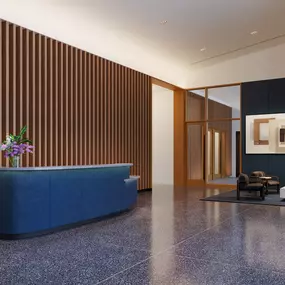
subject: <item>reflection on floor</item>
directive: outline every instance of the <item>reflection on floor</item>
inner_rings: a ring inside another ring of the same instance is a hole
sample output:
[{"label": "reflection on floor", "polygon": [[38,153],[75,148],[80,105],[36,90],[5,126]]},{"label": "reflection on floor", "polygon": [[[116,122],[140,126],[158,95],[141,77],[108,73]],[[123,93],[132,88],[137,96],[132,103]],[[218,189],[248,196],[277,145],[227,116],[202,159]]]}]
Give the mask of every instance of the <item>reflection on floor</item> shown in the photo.
[{"label": "reflection on floor", "polygon": [[235,177],[225,177],[227,178],[222,178],[209,181],[208,182],[208,183],[213,184],[218,184],[223,185],[221,184],[230,185],[236,185],[237,178]]},{"label": "reflection on floor", "polygon": [[218,189],[190,188],[154,187],[153,192],[146,192],[139,195],[139,200],[135,209],[123,215],[111,219],[43,237],[18,241],[0,241],[0,284],[91,284],[117,285],[121,284],[142,285],[146,284],[169,285],[183,284],[196,285],[205,284],[209,285],[248,284],[284,284],[285,276],[285,260],[284,256],[285,244],[284,208],[264,206],[199,201],[200,198],[220,193]]}]

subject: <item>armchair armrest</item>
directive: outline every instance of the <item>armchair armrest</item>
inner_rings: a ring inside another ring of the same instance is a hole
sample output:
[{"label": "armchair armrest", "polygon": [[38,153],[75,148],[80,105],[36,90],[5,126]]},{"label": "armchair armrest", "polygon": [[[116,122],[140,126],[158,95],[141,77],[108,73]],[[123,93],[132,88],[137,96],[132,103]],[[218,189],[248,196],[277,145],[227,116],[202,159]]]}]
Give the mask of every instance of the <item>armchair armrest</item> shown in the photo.
[{"label": "armchair armrest", "polygon": [[271,176],[271,180],[279,181],[280,180],[278,176]]}]

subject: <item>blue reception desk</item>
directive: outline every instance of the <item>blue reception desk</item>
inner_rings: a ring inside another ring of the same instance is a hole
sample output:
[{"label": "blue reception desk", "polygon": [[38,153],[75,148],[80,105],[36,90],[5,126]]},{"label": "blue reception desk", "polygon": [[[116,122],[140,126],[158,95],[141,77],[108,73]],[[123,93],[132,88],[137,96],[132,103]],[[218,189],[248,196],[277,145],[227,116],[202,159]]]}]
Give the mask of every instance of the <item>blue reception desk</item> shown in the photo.
[{"label": "blue reception desk", "polygon": [[114,164],[110,165],[77,166],[55,167],[15,168],[0,168],[0,238],[13,239],[27,237],[55,231],[61,229],[86,223],[99,218],[124,211],[130,208],[135,204],[137,197],[137,177],[130,176],[130,168],[133,164]]}]

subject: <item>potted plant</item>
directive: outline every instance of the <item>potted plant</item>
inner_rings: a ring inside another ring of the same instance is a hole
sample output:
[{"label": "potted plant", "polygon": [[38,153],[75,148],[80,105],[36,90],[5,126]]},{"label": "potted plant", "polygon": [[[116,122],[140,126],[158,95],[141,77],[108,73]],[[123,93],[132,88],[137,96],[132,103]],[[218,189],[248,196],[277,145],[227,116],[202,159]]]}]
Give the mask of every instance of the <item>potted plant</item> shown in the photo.
[{"label": "potted plant", "polygon": [[6,136],[6,140],[2,142],[2,145],[0,146],[0,150],[5,152],[4,153],[4,157],[9,159],[12,167],[20,167],[20,156],[25,153],[32,153],[34,148],[34,146],[29,144],[32,144],[32,141],[28,139],[23,137],[27,130],[27,126],[24,126],[21,130],[19,135],[13,135],[11,134]]}]

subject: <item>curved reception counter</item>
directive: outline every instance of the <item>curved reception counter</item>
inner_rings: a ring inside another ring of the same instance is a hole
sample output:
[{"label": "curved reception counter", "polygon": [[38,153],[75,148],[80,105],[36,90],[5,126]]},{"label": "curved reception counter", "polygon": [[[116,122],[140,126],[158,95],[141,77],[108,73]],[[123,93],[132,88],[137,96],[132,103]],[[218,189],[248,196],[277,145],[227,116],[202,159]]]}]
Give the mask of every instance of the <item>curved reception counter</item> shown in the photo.
[{"label": "curved reception counter", "polygon": [[33,236],[46,233],[87,223],[106,216],[122,212],[130,208],[135,204],[137,197],[137,181],[138,177],[130,176],[130,168],[133,164],[112,164],[110,165],[76,166],[57,167],[15,168],[0,168],[0,238],[5,239],[15,239]]}]

